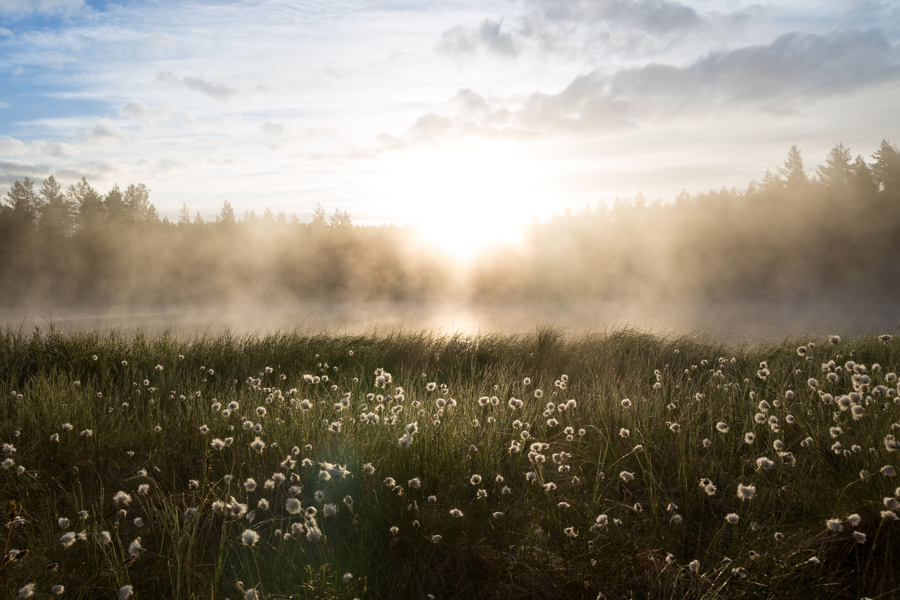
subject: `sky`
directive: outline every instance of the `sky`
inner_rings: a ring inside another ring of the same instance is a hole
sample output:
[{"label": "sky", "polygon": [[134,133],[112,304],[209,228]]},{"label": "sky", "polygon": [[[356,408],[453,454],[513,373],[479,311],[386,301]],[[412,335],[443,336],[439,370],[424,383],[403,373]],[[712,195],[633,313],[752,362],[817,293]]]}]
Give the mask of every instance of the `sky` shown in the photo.
[{"label": "sky", "polygon": [[328,212],[348,210],[355,223],[420,223],[451,236],[465,229],[478,236],[503,236],[513,224],[638,193],[668,203],[683,189],[691,193],[746,185],[782,163],[792,145],[799,146],[810,174],[839,141],[868,160],[883,139],[900,144],[900,2],[871,0],[747,2],[740,0],[387,0],[125,1],[51,0],[0,0],[0,193],[26,175],[39,183],[51,173],[66,186],[84,176],[99,191],[144,182],[160,214],[175,220],[183,204],[211,221],[227,199],[238,214],[270,208],[308,221],[317,202]]}]

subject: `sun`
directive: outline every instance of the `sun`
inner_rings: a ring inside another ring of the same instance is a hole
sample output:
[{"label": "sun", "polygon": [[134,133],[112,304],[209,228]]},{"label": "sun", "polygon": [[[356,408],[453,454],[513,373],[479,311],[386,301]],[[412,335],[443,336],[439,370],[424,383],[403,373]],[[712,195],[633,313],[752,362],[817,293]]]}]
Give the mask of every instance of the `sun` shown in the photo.
[{"label": "sun", "polygon": [[387,161],[383,170],[384,184],[394,207],[408,217],[407,222],[416,224],[426,241],[434,248],[456,259],[472,262],[493,247],[518,243],[529,220],[540,208],[540,191],[533,183],[536,171],[531,161],[506,146],[485,146],[418,150]]}]

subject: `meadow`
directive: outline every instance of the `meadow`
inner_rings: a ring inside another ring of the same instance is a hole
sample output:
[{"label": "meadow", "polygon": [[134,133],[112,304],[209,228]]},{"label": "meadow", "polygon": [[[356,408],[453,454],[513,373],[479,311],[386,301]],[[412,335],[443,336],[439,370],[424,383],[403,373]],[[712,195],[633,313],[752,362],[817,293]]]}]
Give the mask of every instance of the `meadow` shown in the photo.
[{"label": "meadow", "polygon": [[0,333],[0,500],[4,505],[0,596],[11,598],[475,598],[888,598],[900,596],[900,445],[899,336],[888,332],[734,345],[697,335],[655,335],[627,329],[573,336],[545,326],[526,334],[447,335],[403,330],[354,336],[289,332],[249,335],[231,333],[57,332],[52,327],[27,333],[10,329]]}]

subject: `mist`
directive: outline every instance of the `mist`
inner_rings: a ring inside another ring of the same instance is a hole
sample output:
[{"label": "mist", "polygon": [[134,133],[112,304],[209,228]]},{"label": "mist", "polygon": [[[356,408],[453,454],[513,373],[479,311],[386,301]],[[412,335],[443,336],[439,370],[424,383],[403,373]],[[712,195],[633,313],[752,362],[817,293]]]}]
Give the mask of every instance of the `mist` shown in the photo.
[{"label": "mist", "polygon": [[330,216],[319,208],[309,224],[269,210],[238,219],[227,201],[214,221],[205,221],[185,206],[177,222],[159,218],[145,186],[135,184],[101,193],[83,179],[64,192],[51,175],[37,191],[32,180],[17,181],[5,194],[0,219],[0,319],[8,327],[150,327],[201,331],[222,327],[253,331],[297,328],[348,333],[377,330],[425,329],[443,332],[520,332],[549,324],[572,333],[631,327],[666,333],[696,332],[724,338],[759,338],[896,328],[900,322],[900,263],[895,259],[900,230],[900,152],[886,140],[875,152],[871,165],[839,143],[811,178],[805,171],[799,149],[793,146],[783,166],[744,188],[679,195],[673,202],[649,201],[641,195],[602,203],[542,220],[533,219],[516,240],[481,240],[477,251],[461,254],[456,246],[465,242],[459,231],[426,230],[416,226],[356,226],[349,212],[338,210]]}]

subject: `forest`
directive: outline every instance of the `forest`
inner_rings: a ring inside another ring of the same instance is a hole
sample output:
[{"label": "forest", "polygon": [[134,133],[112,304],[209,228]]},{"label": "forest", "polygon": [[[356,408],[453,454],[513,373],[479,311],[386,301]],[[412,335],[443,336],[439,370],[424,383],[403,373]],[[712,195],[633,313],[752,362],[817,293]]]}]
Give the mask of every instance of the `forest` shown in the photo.
[{"label": "forest", "polygon": [[40,185],[26,178],[7,189],[0,206],[0,307],[102,305],[132,307],[253,303],[265,305],[308,300],[416,301],[457,300],[496,302],[531,300],[812,300],[816,298],[886,300],[900,292],[900,262],[896,259],[900,228],[900,149],[885,139],[868,160],[838,143],[812,175],[806,172],[800,150],[793,145],[781,167],[740,189],[721,189],[693,195],[683,191],[671,202],[649,201],[641,194],[530,222],[520,243],[494,247],[469,265],[461,265],[441,249],[453,239],[424,240],[415,226],[353,225],[349,211],[337,210],[330,216],[318,205],[310,223],[267,209],[260,215],[248,211],[239,219],[227,200],[214,220],[207,221],[184,206],[176,222],[160,217],[144,184],[115,187],[103,194],[84,178],[64,190],[51,174]]}]

